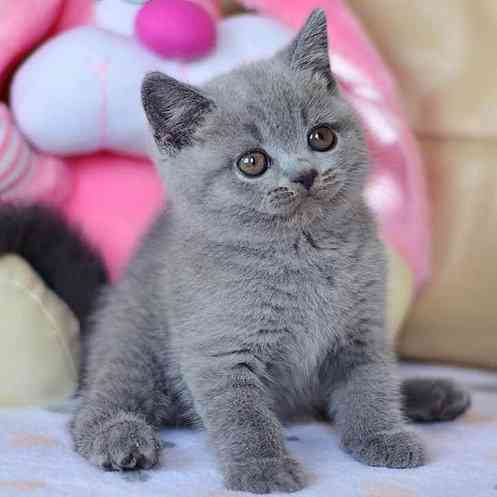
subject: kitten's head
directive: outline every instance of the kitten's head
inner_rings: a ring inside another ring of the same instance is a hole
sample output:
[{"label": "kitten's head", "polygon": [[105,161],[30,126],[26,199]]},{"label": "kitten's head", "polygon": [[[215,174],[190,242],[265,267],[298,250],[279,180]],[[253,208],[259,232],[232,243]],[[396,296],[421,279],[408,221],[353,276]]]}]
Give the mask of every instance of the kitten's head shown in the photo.
[{"label": "kitten's head", "polygon": [[325,14],[318,9],[310,17],[303,28],[290,45],[270,59],[249,64],[213,80],[200,90],[159,73],[149,74],[145,79],[142,90],[143,103],[157,147],[159,167],[170,188],[194,207],[199,206],[203,212],[234,215],[247,220],[252,216],[299,224],[310,222],[327,206],[340,205],[361,194],[367,173],[367,155],[360,127],[353,112],[341,95],[330,69]]}]

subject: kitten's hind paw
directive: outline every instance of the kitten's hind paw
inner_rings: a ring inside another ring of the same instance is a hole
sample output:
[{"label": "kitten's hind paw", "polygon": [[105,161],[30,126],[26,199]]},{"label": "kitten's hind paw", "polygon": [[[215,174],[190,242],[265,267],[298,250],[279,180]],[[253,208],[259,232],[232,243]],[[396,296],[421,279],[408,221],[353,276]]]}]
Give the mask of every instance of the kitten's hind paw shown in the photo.
[{"label": "kitten's hind paw", "polygon": [[226,466],[225,479],[227,489],[262,494],[276,492],[288,493],[300,490],[304,487],[305,483],[304,473],[299,463],[288,457],[281,458],[270,458],[252,459],[244,463],[234,463]]},{"label": "kitten's hind paw", "polygon": [[101,425],[86,445],[86,450],[82,450],[77,447],[78,451],[92,463],[97,466],[107,470],[122,470],[149,469],[158,463],[160,451],[160,440],[158,432],[142,419],[132,414],[121,413]]},{"label": "kitten's hind paw", "polygon": [[423,444],[415,433],[405,429],[394,430],[376,433],[364,440],[352,442],[343,442],[344,449],[352,455],[357,460],[371,466],[379,466],[393,468],[410,468],[419,466],[424,464],[425,460],[425,452]]},{"label": "kitten's hind paw", "polygon": [[413,421],[422,422],[447,421],[453,420],[464,413],[471,406],[471,400],[470,393],[460,385],[454,381],[449,379],[429,378],[406,379],[402,384],[403,404],[403,408],[406,416]]}]

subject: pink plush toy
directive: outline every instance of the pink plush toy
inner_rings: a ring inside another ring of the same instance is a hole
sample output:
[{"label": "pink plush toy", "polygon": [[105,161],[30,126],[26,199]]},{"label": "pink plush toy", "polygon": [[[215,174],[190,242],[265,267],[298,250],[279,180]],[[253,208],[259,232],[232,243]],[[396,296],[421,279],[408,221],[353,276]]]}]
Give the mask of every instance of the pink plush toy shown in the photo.
[{"label": "pink plush toy", "polygon": [[0,102],[0,202],[40,202],[53,205],[58,205],[66,199],[71,189],[71,178],[65,163],[60,159],[35,152],[25,140],[16,127],[7,106]]},{"label": "pink plush toy", "polygon": [[187,60],[205,56],[214,48],[216,40],[216,29],[215,18],[217,13],[212,2],[183,0],[151,0],[145,3],[137,15],[135,22],[135,28],[138,39],[148,48],[166,58],[178,58]]},{"label": "pink plush toy", "polygon": [[[41,154],[31,148],[17,128],[7,106],[0,102],[0,202],[12,201],[41,202],[58,205],[68,196],[71,186],[70,175],[62,160],[46,154]],[[46,0],[42,2],[29,0],[12,0],[0,4],[0,97],[6,89],[7,84],[17,65],[30,50],[48,36],[63,8],[63,0]]]}]

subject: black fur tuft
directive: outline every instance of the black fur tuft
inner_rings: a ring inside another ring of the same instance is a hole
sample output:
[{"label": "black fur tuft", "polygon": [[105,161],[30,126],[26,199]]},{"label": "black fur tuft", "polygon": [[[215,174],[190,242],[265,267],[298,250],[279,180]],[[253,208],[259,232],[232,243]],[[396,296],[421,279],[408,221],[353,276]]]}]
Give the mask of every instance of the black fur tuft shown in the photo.
[{"label": "black fur tuft", "polygon": [[107,283],[108,277],[103,261],[97,252],[83,239],[82,235],[53,210],[43,206],[19,206],[5,205],[0,207],[0,256],[9,253],[14,253],[22,257],[33,267],[46,283],[71,309],[80,321],[81,329],[85,331],[88,319],[94,307],[101,287]]}]

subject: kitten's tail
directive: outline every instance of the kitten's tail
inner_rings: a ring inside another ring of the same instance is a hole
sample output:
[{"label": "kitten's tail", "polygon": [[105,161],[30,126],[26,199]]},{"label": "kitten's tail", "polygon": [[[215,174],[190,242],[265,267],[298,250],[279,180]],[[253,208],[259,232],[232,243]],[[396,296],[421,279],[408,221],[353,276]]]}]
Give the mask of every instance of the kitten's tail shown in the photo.
[{"label": "kitten's tail", "polygon": [[9,253],[17,254],[26,260],[40,276],[51,290],[55,292],[71,309],[79,320],[82,330],[86,330],[87,321],[95,305],[100,290],[108,281],[107,273],[102,259],[96,250],[92,248],[79,232],[68,224],[60,215],[48,207],[2,205],[0,209],[0,256]]}]

